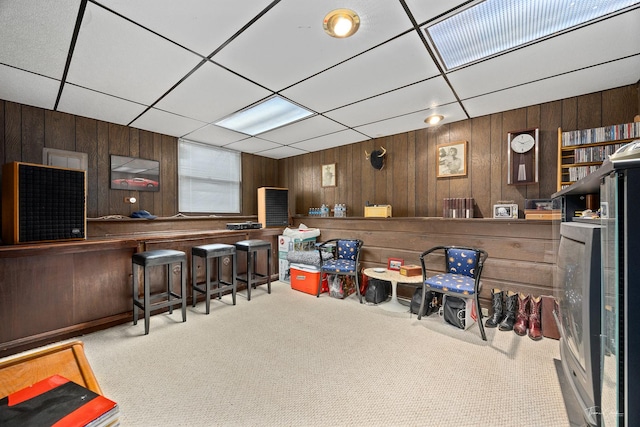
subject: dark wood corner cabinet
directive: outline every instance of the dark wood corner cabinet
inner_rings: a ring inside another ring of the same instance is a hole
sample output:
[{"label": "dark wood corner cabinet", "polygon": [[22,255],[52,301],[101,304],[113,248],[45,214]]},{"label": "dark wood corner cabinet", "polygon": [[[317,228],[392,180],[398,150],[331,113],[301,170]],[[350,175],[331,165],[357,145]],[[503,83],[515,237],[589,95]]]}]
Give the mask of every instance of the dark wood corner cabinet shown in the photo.
[{"label": "dark wood corner cabinet", "polygon": [[623,145],[636,138],[640,138],[640,122],[636,122],[595,128],[570,131],[562,131],[562,128],[558,128],[558,161],[557,192],[565,188],[597,170],[605,159]]}]

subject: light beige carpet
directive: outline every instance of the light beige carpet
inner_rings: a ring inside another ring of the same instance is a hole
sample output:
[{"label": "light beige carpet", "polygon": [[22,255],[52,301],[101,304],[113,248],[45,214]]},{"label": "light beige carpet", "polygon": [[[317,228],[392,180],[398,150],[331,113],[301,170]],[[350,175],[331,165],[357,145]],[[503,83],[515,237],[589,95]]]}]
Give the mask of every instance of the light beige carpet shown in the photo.
[{"label": "light beige carpet", "polygon": [[536,342],[513,333],[487,329],[488,342],[482,341],[476,324],[465,332],[447,324],[436,315],[419,320],[408,313],[389,313],[376,306],[359,304],[355,295],[341,301],[324,294],[319,298],[293,290],[285,283],[275,282],[270,296],[263,285],[253,292],[250,303],[242,292],[235,307],[229,295],[212,302],[211,315],[204,315],[204,303],[188,308],[187,322],[182,323],[179,311],[153,316],[149,335],[144,336],[144,321],[135,326],[130,323],[81,337],[89,361],[106,396],[119,402],[122,426],[569,426],[555,365],[559,357],[558,342],[549,338]]}]

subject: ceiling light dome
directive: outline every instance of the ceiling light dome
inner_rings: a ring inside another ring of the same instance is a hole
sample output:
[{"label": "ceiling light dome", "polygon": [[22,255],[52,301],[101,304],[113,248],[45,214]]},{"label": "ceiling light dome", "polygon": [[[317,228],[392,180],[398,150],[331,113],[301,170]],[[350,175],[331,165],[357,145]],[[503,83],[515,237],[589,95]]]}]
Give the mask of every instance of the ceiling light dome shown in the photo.
[{"label": "ceiling light dome", "polygon": [[345,38],[351,36],[358,30],[360,22],[359,16],[353,11],[348,9],[337,9],[328,13],[323,20],[323,26],[326,33],[333,37],[340,38]]},{"label": "ceiling light dome", "polygon": [[444,117],[441,115],[433,115],[428,117],[423,121],[426,123],[430,125],[435,125],[439,123]]}]

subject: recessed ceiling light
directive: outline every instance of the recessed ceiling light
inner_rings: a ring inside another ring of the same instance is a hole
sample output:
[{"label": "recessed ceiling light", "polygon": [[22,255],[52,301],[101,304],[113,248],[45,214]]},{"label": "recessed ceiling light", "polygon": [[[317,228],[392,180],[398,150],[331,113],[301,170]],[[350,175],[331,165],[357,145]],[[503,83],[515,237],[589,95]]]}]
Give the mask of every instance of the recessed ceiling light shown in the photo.
[{"label": "recessed ceiling light", "polygon": [[215,125],[235,131],[253,136],[289,124],[315,114],[279,96],[274,96],[257,104],[235,113],[215,123]]},{"label": "recessed ceiling light", "polygon": [[323,20],[323,26],[326,33],[333,37],[340,38],[345,38],[351,36],[358,30],[360,22],[359,16],[353,11],[349,9],[337,9],[328,13]]},{"label": "recessed ceiling light", "polygon": [[564,0],[543,1],[539,0],[518,1],[508,0],[485,0],[427,27],[425,31],[433,43],[446,68],[450,70],[544,38],[622,10],[637,3],[637,0],[592,0],[588,1]]},{"label": "recessed ceiling light", "polygon": [[430,125],[435,125],[439,123],[440,121],[444,119],[444,116],[440,115],[433,115],[428,117],[423,121],[426,123]]}]

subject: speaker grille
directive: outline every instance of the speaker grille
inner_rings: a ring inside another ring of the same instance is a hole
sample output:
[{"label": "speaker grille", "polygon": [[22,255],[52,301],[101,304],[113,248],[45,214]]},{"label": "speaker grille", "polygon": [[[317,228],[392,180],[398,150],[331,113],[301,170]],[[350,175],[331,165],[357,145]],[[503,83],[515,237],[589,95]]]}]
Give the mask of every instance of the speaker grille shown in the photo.
[{"label": "speaker grille", "polygon": [[[12,214],[16,236],[2,237],[10,243],[25,243],[29,242],[84,239],[86,224],[85,193],[85,172],[81,170],[76,170],[43,166],[23,163],[17,163],[17,171],[14,167],[9,169],[14,175],[14,189],[11,200],[6,202],[13,204]],[[3,176],[3,183],[8,177]]]},{"label": "speaker grille", "polygon": [[288,207],[288,189],[262,187],[258,189],[258,220],[266,227],[280,227],[289,225]]}]

